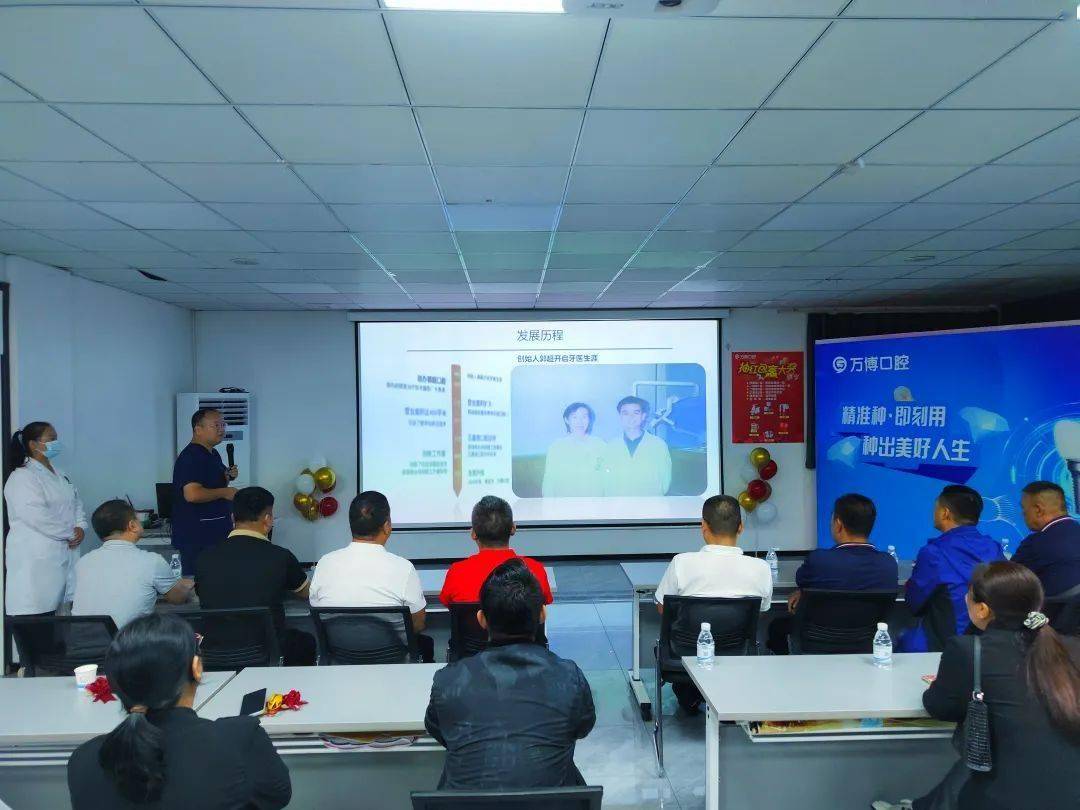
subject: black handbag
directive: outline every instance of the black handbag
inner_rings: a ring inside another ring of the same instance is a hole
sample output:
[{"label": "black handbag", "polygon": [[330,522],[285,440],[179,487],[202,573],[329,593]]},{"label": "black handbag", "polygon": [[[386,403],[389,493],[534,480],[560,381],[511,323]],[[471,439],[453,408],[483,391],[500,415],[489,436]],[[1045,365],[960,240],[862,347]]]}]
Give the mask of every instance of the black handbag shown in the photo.
[{"label": "black handbag", "polygon": [[963,759],[968,769],[978,772],[990,772],[993,766],[991,747],[989,713],[981,687],[981,637],[974,636],[974,679],[972,696],[969,703],[963,727]]}]

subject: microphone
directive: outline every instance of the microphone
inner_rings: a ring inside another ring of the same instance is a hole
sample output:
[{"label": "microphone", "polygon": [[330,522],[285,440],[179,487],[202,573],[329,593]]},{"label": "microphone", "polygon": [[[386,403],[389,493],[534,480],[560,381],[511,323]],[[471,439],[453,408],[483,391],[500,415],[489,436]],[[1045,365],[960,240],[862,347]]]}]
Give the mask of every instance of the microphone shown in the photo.
[{"label": "microphone", "polygon": [[235,466],[235,457],[234,459],[235,449],[234,444],[230,442],[226,444],[226,450],[228,462],[228,466],[231,468]]}]

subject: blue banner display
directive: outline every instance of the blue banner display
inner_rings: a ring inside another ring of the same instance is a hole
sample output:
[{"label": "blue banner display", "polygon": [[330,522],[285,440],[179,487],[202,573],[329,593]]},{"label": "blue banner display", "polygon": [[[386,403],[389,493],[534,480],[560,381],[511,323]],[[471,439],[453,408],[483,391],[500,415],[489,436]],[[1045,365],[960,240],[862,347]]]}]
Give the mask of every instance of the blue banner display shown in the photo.
[{"label": "blue banner display", "polygon": [[833,501],[843,493],[857,492],[873,498],[879,513],[872,540],[879,549],[893,544],[901,558],[911,559],[928,538],[936,535],[932,523],[933,501],[944,485],[958,483],[976,488],[986,500],[980,529],[1014,550],[1028,532],[1020,508],[1020,489],[1030,481],[1042,479],[1058,482],[1067,492],[1070,511],[1076,513],[1080,472],[1080,322],[1061,324],[972,330],[817,342],[815,354],[818,545],[831,546],[829,526]]}]

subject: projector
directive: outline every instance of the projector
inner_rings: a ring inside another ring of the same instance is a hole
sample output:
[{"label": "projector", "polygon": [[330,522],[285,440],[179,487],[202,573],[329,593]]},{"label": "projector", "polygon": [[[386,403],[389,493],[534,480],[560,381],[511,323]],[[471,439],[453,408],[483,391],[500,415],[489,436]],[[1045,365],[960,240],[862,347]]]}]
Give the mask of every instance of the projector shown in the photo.
[{"label": "projector", "polygon": [[719,0],[562,0],[564,11],[569,14],[599,15],[613,17],[669,17],[702,16],[711,14],[717,7]]}]

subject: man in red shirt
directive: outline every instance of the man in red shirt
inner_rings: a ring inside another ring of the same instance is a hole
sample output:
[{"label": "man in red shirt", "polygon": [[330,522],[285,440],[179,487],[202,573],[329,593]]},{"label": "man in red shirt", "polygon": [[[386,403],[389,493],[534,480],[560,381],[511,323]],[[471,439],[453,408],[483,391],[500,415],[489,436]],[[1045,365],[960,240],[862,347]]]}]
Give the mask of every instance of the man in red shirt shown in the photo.
[{"label": "man in red shirt", "polygon": [[472,527],[471,536],[478,546],[478,553],[454,564],[449,568],[439,599],[446,606],[456,602],[479,602],[480,590],[486,578],[495,568],[508,559],[520,557],[539,582],[545,603],[550,604],[553,600],[545,569],[539,562],[527,557],[521,557],[509,546],[510,538],[516,531],[511,506],[504,500],[495,496],[484,496],[473,508],[471,519]]}]

